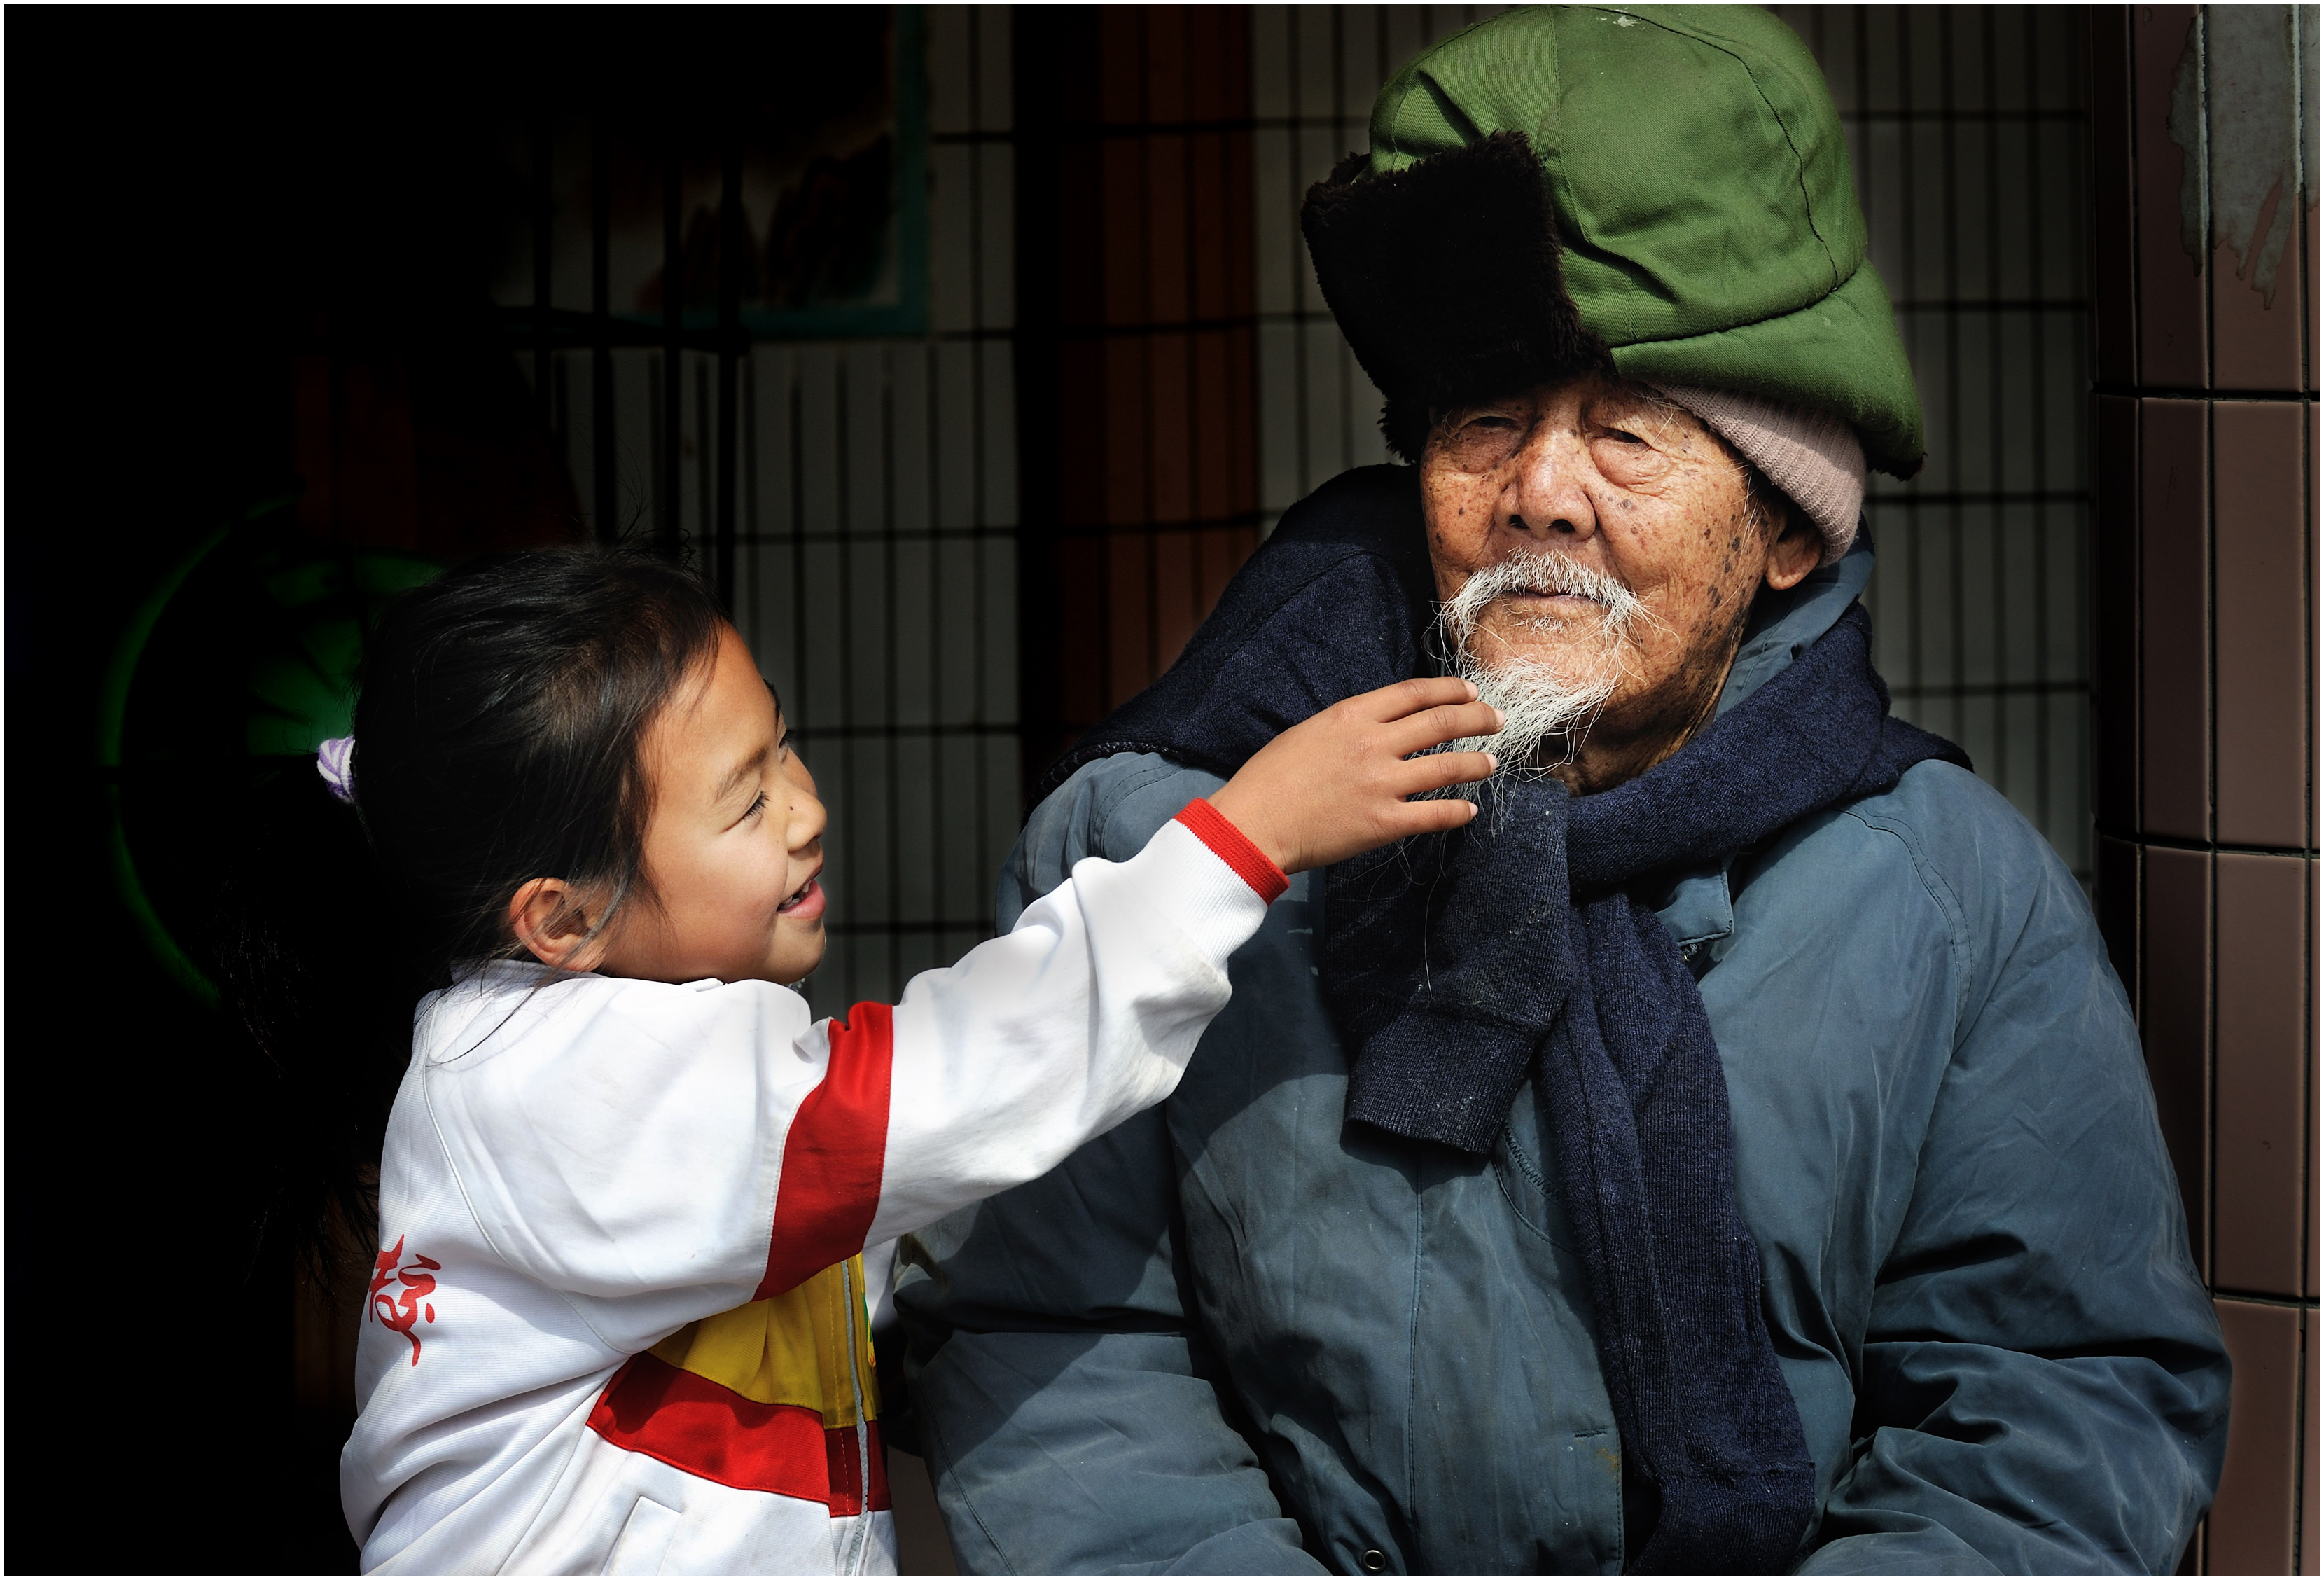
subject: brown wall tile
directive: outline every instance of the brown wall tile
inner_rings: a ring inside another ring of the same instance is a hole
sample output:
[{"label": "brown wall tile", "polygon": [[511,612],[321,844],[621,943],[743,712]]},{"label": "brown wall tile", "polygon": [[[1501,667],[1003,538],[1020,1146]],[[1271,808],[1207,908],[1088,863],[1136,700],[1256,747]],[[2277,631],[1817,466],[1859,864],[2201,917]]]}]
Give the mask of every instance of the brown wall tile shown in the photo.
[{"label": "brown wall tile", "polygon": [[2097,397],[2092,476],[2095,485],[2093,536],[2097,542],[2095,605],[2098,712],[2094,787],[2095,812],[2100,826],[2126,831],[2140,827],[2138,717],[2139,622],[2138,402],[2126,397]]},{"label": "brown wall tile", "polygon": [[2310,1310],[2301,1314],[2301,1360],[2304,1414],[2299,1436],[2303,1464],[2298,1573],[2318,1575],[2319,1556],[2324,1554],[2324,1533],[2319,1533],[2319,1410],[2317,1312]]},{"label": "brown wall tile", "polygon": [[2319,262],[2319,209],[2312,199],[2306,209],[2302,230],[2305,250],[2301,261],[2300,273],[2305,289],[2309,291],[2308,307],[2304,320],[2304,330],[2307,341],[2306,389],[2314,393],[2319,388],[2319,368],[2320,336],[2316,319],[2319,304],[2313,296],[2312,284]]},{"label": "brown wall tile", "polygon": [[2210,857],[2201,854],[2148,846],[2144,856],[2144,884],[2140,919],[2143,942],[2141,1032],[2163,1133],[2177,1169],[2196,1261],[2209,1274],[2209,1175]]},{"label": "brown wall tile", "polygon": [[2299,1449],[2299,1354],[2301,1313],[2293,1308],[2222,1299],[2217,1303],[2234,1370],[2230,1432],[2222,1482],[2209,1520],[2207,1570],[2211,1573],[2282,1574],[2292,1570]]},{"label": "brown wall tile", "polygon": [[2172,88],[2197,12],[2194,6],[2158,5],[2133,7],[2133,79],[2138,235],[2139,383],[2150,387],[2192,389],[2207,387],[2206,294],[2198,258],[2189,256],[2181,239],[2181,184],[2186,157],[2168,134]]},{"label": "brown wall tile", "polygon": [[2305,1223],[2306,1070],[2309,1059],[2308,948],[2310,863],[2302,857],[2222,854],[2216,858],[2217,935],[2213,1278],[2219,1288],[2294,1298],[2301,1289]]},{"label": "brown wall tile", "polygon": [[2305,845],[2308,822],[2310,706],[2308,646],[2312,624],[2306,590],[2306,476],[2303,406],[2290,402],[2222,402],[2213,404],[2212,459],[2217,627],[2217,838],[2225,844],[2294,847]]},{"label": "brown wall tile", "polygon": [[2098,383],[2124,387],[2135,382],[2136,334],[2135,175],[2132,155],[2131,14],[2129,7],[2092,7],[2089,12],[2090,127],[2095,233],[2093,255],[2094,313]]},{"label": "brown wall tile", "polygon": [[2209,839],[2209,668],[2206,459],[2207,402],[2181,400],[2142,401],[2140,445],[2141,750],[2141,829],[2175,838],[2200,841]]},{"label": "brown wall tile", "polygon": [[[2305,272],[2300,269],[2300,240],[2296,230],[2286,240],[2272,304],[2250,281],[2258,260],[2242,261],[2230,244],[2216,250],[2210,268],[2212,384],[2220,389],[2297,392],[2303,386],[2302,302]],[[2255,235],[2264,236],[2273,221],[2274,205],[2264,208]]]}]

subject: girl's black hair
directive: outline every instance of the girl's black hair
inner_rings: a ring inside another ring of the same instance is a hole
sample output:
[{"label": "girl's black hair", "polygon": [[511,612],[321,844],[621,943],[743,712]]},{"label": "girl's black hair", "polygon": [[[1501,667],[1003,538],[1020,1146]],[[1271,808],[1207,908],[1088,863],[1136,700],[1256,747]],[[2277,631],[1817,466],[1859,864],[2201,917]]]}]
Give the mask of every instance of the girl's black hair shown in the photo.
[{"label": "girl's black hair", "polygon": [[391,604],[371,638],[354,718],[353,808],[338,803],[311,762],[291,764],[258,789],[228,887],[216,950],[227,996],[280,1079],[287,1113],[281,1212],[300,1249],[324,1256],[367,1246],[374,1233],[376,1170],[388,1109],[410,1055],[414,1004],[469,963],[521,954],[506,916],[516,890],[533,877],[560,877],[603,908],[597,928],[644,887],[643,841],[651,798],[641,752],[649,725],[715,651],[724,620],[711,592],[687,569],[632,550],[570,548],[476,560]]}]

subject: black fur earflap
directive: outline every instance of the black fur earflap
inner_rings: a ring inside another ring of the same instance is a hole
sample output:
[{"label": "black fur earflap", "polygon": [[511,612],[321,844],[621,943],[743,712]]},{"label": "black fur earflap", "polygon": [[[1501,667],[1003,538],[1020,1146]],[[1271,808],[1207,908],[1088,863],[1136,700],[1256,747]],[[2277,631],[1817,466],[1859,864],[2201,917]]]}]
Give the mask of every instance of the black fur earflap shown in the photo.
[{"label": "black fur earflap", "polygon": [[1609,365],[1606,347],[1584,325],[1563,287],[1555,218],[1539,162],[1524,134],[1500,131],[1474,144],[1431,156],[1403,171],[1356,180],[1368,156],[1352,155],[1307,192],[1301,221],[1322,292],[1361,365],[1387,400],[1381,423],[1390,447],[1407,460],[1418,459],[1432,412]]}]

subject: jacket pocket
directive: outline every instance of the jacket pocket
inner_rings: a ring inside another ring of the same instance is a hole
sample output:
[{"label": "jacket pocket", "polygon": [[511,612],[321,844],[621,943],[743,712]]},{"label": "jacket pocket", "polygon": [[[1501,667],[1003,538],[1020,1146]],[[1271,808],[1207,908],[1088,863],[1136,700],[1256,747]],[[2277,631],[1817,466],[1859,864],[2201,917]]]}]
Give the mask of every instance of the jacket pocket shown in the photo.
[{"label": "jacket pocket", "polygon": [[642,1496],[638,1499],[623,1525],[600,1573],[607,1575],[659,1575],[682,1519],[679,1512]]},{"label": "jacket pocket", "polygon": [[1543,1099],[1536,1084],[1529,1078],[1518,1094],[1492,1154],[1492,1168],[1502,1195],[1520,1222],[1569,1256],[1580,1255],[1558,1184],[1551,1178],[1550,1132]]}]

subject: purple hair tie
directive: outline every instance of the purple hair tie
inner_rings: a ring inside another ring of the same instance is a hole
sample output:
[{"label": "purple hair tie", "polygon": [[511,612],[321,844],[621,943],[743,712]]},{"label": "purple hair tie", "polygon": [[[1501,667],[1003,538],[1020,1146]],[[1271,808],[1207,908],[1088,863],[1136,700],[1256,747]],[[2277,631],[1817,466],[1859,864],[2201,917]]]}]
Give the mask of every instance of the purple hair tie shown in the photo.
[{"label": "purple hair tie", "polygon": [[317,750],[317,768],[334,796],[341,804],[355,805],[352,755],[355,744],[352,735],[325,740]]}]

